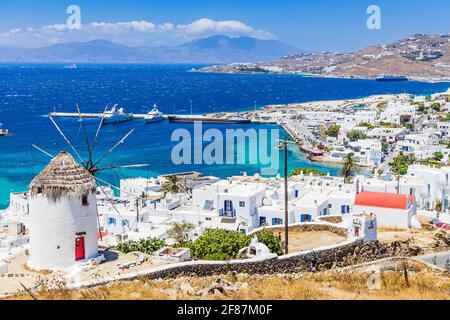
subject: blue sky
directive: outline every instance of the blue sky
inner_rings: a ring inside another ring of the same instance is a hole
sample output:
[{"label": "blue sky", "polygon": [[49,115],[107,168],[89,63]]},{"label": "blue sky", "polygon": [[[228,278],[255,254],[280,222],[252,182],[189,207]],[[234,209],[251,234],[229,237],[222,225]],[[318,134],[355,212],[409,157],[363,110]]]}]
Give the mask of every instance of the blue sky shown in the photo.
[{"label": "blue sky", "polygon": [[[87,0],[40,0],[13,0],[0,2],[0,44],[28,46],[36,46],[65,41],[79,41],[102,37],[114,41],[130,45],[175,44],[197,38],[219,33],[234,35],[248,35],[263,38],[275,37],[279,40],[305,50],[320,51],[349,51],[361,48],[371,44],[387,43],[417,33],[450,33],[450,0],[371,0],[316,0],[312,1],[292,0],[165,0],[129,0],[125,1]],[[94,23],[108,23],[104,26],[94,25],[80,33],[68,32],[59,28],[48,29],[43,33],[40,27],[64,24],[68,16],[66,9],[69,4],[77,4],[81,9],[83,26]],[[366,10],[371,3],[381,7],[382,30],[368,30],[366,26],[367,15]],[[142,25],[116,25],[115,23],[133,21],[146,22]],[[118,31],[119,26],[128,29]],[[146,31],[140,31],[144,25]],[[224,21],[233,23],[219,23]]]}]

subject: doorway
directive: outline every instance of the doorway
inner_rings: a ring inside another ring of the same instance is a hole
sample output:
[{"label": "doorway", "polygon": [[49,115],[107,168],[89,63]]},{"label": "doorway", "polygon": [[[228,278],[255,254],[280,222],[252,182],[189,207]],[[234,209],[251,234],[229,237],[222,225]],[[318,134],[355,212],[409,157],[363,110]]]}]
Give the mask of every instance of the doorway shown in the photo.
[{"label": "doorway", "polygon": [[76,261],[85,259],[85,249],[84,236],[80,236],[75,239],[75,259]]}]

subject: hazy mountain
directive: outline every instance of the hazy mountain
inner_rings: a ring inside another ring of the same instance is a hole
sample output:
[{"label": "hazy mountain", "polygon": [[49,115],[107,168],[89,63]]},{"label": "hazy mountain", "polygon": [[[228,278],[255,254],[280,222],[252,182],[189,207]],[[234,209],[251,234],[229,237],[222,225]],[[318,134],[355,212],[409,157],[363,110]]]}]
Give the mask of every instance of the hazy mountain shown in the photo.
[{"label": "hazy mountain", "polygon": [[0,62],[35,62],[50,63],[54,62],[75,63],[115,63],[221,63],[269,61],[284,55],[297,52],[297,49],[275,40],[263,40],[247,37],[239,37],[233,38],[226,36],[214,36],[208,38],[196,40],[179,46],[169,47],[142,47],[138,48],[125,46],[102,40],[97,40],[81,43],[63,43],[35,49],[0,47]]},{"label": "hazy mountain", "polygon": [[329,52],[319,53],[307,53],[291,54],[270,62],[258,63],[241,65],[237,64],[228,64],[205,68],[201,71],[208,72],[241,73],[292,73],[303,74],[308,73],[328,77],[349,77],[374,78],[382,74],[404,75],[414,79],[444,80],[450,78],[450,34],[432,35],[416,34],[416,35],[388,44],[371,46],[352,53],[333,53]]}]

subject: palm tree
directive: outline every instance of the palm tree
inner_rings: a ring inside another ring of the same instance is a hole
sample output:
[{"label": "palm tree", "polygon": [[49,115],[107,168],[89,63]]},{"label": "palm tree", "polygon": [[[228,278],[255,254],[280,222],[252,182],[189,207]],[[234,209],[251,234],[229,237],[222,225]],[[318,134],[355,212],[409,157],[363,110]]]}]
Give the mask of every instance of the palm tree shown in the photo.
[{"label": "palm tree", "polygon": [[161,191],[165,193],[171,193],[175,194],[178,193],[187,192],[187,188],[184,179],[181,178],[175,175],[170,175],[165,178],[165,180],[162,185]]},{"label": "palm tree", "polygon": [[357,165],[354,158],[354,153],[348,153],[344,158],[342,167],[341,172],[341,176],[343,176],[345,182],[348,182],[349,178],[353,176],[354,172],[354,171],[357,167]]}]

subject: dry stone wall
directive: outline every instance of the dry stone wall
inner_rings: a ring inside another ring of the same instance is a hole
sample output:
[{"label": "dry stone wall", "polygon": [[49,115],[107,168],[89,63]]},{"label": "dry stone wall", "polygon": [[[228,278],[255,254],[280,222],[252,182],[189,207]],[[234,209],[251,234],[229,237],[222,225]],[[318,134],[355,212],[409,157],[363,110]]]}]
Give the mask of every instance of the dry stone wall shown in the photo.
[{"label": "dry stone wall", "polygon": [[[399,241],[388,243],[382,243],[378,241],[365,243],[358,239],[351,239],[346,242],[306,251],[298,252],[282,256],[270,255],[249,260],[215,261],[191,261],[162,266],[132,274],[127,274],[109,278],[97,279],[72,284],[70,288],[80,288],[104,284],[116,280],[129,280],[141,277],[147,277],[152,279],[163,278],[170,278],[182,276],[208,276],[224,274],[231,272],[254,274],[286,274],[298,272],[315,272],[340,267],[345,267],[391,257],[409,257],[424,254],[424,250],[408,241]],[[289,230],[315,231],[326,230],[343,235],[346,229],[327,223],[304,223],[291,226]],[[278,228],[265,228],[274,230]]]}]

